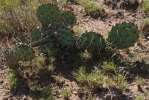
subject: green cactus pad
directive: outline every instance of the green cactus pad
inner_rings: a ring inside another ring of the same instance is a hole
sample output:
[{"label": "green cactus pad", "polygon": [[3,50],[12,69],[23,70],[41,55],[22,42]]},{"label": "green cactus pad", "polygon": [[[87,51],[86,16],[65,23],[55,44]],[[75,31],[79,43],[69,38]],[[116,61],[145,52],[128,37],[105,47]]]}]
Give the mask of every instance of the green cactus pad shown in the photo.
[{"label": "green cactus pad", "polygon": [[79,39],[77,41],[77,46],[82,50],[87,50],[89,52],[99,52],[105,48],[105,41],[101,35],[97,34],[94,32],[87,32],[83,33]]},{"label": "green cactus pad", "polygon": [[69,26],[73,26],[71,25],[75,24],[76,20],[76,18],[73,12],[69,11],[63,11],[60,16],[60,20],[64,25]]},{"label": "green cactus pad", "polygon": [[48,25],[55,21],[56,20],[57,20],[60,13],[59,7],[57,5],[53,4],[42,4],[42,5],[38,7],[37,12],[36,14],[38,19],[42,24],[42,26],[47,27],[48,27]]},{"label": "green cactus pad", "polygon": [[59,29],[57,33],[57,38],[58,44],[59,44],[63,47],[73,47],[75,43],[75,40],[73,31],[67,28],[62,28],[64,29]]},{"label": "green cactus pad", "polygon": [[49,35],[51,33],[49,29],[48,31],[48,29],[44,27],[40,27],[40,28],[35,29],[31,35],[31,43],[32,43],[39,40],[40,39],[44,36]]},{"label": "green cactus pad", "polygon": [[139,32],[137,26],[136,27],[133,23],[129,23],[124,22],[117,24],[116,25],[112,27],[111,32],[110,30],[108,38],[107,40],[112,46],[117,48],[118,49],[123,49],[133,46],[138,39],[139,37]]},{"label": "green cactus pad", "polygon": [[54,44],[50,41],[46,43],[39,46],[39,49],[42,51],[46,51],[52,48]]},{"label": "green cactus pad", "polygon": [[34,55],[34,53],[32,49],[32,48],[29,47],[23,44],[19,45],[14,48],[15,53],[15,57],[16,56],[18,61],[31,61],[29,60],[33,59]]}]

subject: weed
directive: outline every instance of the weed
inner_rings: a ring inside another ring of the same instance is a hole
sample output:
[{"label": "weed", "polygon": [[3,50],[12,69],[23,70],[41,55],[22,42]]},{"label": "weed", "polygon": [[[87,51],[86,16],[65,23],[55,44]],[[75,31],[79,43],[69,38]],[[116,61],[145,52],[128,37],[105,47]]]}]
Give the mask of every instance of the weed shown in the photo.
[{"label": "weed", "polygon": [[38,89],[39,93],[39,100],[55,100],[53,96],[51,94],[49,89],[44,87],[45,88],[40,88]]},{"label": "weed", "polygon": [[82,60],[89,60],[87,59],[91,58],[92,55],[88,52],[87,51],[86,49],[85,51],[80,53],[80,56]]},{"label": "weed", "polygon": [[140,95],[137,95],[134,100],[144,100],[144,97]]},{"label": "weed", "polygon": [[123,92],[127,86],[126,76],[121,74],[116,75],[118,76],[114,76],[114,79],[118,88],[120,91],[121,92]]},{"label": "weed", "polygon": [[115,73],[116,69],[116,64],[115,66],[114,62],[103,62],[103,63],[102,67],[105,72],[108,72]]},{"label": "weed", "polygon": [[35,66],[40,69],[43,68],[44,64],[45,66],[45,59],[43,55],[40,55],[36,57],[32,60],[32,66]]},{"label": "weed", "polygon": [[69,97],[71,93],[71,89],[69,88],[64,88],[61,92],[62,97],[64,98],[68,98]]},{"label": "weed", "polygon": [[53,64],[50,64],[48,67],[49,72],[50,71],[54,71],[55,67]]},{"label": "weed", "polygon": [[148,11],[149,11],[149,1],[148,0],[144,0],[140,6],[141,10],[145,12]]},{"label": "weed", "polygon": [[97,88],[98,87],[102,87],[103,83],[104,79],[103,81],[104,77],[103,74],[99,71],[93,71],[93,72],[87,75],[88,82],[89,86]]},{"label": "weed", "polygon": [[61,78],[60,75],[56,75],[58,76],[55,75],[53,76],[52,76],[56,81],[56,83],[60,83],[61,82]]},{"label": "weed", "polygon": [[106,83],[106,87],[110,88],[109,89],[113,87],[113,85],[114,87],[116,83],[115,82],[113,79],[114,78],[107,78]]},{"label": "weed", "polygon": [[136,86],[140,86],[143,82],[143,78],[137,76],[135,80],[135,83],[138,85]]},{"label": "weed", "polygon": [[94,71],[90,73],[86,73],[85,68],[86,67],[81,67],[75,72],[73,72],[73,75],[79,83],[83,84],[87,84],[90,88],[94,88],[101,87],[103,85],[103,81],[104,77],[102,73],[99,71]]},{"label": "weed", "polygon": [[83,91],[88,92],[90,91],[90,88],[89,87],[85,85],[85,86],[82,87]]},{"label": "weed", "polygon": [[83,31],[76,26],[72,26],[74,27],[72,28],[75,34],[75,36],[79,36],[77,37],[81,36],[82,32]]},{"label": "weed", "polygon": [[76,71],[75,71],[72,73],[73,75],[79,83],[86,83],[87,81],[86,72],[85,67],[81,67]]},{"label": "weed", "polygon": [[9,84],[10,88],[15,88],[13,87],[17,86],[18,82],[19,82],[18,73],[16,70],[10,70],[8,74],[8,86]]}]

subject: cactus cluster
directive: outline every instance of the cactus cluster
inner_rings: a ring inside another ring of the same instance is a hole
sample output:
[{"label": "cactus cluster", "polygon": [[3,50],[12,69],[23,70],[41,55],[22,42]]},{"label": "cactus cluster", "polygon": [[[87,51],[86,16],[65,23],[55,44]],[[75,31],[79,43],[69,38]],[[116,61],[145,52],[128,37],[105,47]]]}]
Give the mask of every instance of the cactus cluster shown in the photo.
[{"label": "cactus cluster", "polygon": [[[41,39],[45,37],[48,37],[48,39],[46,43],[39,44],[39,49],[41,50],[45,50],[49,49],[53,47],[53,45],[58,44],[62,46],[63,47],[73,47],[75,44],[75,40],[73,31],[71,31],[68,27],[73,25],[76,21],[76,18],[72,11],[61,11],[57,5],[53,4],[43,4],[38,7],[37,12],[36,14],[39,21],[40,21],[42,25],[43,26],[39,28],[34,30],[31,36],[31,42],[33,43],[40,40]],[[55,34],[56,33],[58,34]]]},{"label": "cactus cluster", "polygon": [[112,27],[111,32],[110,30],[109,35],[107,41],[111,44],[118,49],[124,49],[134,45],[134,43],[138,40],[139,36],[139,34],[137,26],[132,23],[121,22],[123,23],[116,24],[116,25]]},{"label": "cactus cluster", "polygon": [[[37,8],[37,16],[39,20],[42,24],[42,27],[34,31],[31,37],[32,37],[32,41],[36,41],[45,36],[49,36],[49,43],[45,43],[39,47],[45,49],[45,47],[52,48],[52,47],[56,42],[56,45],[60,45],[62,47],[72,47],[76,46],[80,49],[82,50],[86,50],[90,52],[99,52],[105,48],[106,47],[106,43],[110,44],[110,46],[115,47],[118,49],[122,49],[127,48],[133,45],[138,40],[139,36],[139,34],[137,26],[132,23],[127,23],[125,22],[119,23],[112,27],[111,32],[110,30],[109,35],[106,42],[101,35],[97,34],[94,32],[87,32],[83,33],[75,42],[76,39],[74,37],[74,32],[69,28],[68,27],[73,25],[76,21],[75,15],[72,12],[68,11],[63,11],[59,10],[58,6],[57,6],[54,4],[43,4]],[[55,32],[57,33],[53,36],[55,37],[54,44],[51,38],[51,36],[52,31],[54,34]],[[52,30],[50,29],[54,27],[55,30],[50,31]],[[49,25],[49,23],[51,28],[48,28]]]},{"label": "cactus cluster", "polygon": [[[80,49],[80,51],[84,51],[86,50],[91,53],[98,53],[98,54],[103,50],[104,50],[108,43],[109,45],[113,47],[119,49],[124,49],[134,45],[134,43],[138,40],[139,36],[139,34],[137,26],[132,23],[127,23],[125,22],[119,23],[112,27],[111,31],[109,33],[107,40],[106,40],[100,35],[94,32],[87,32],[83,33],[80,37],[76,37],[74,36],[74,32],[71,30],[69,26],[72,26],[76,21],[75,15],[72,12],[68,11],[60,11],[58,7],[59,6],[57,6],[53,4],[44,4],[40,6],[39,6],[37,10],[37,17],[41,23],[42,27],[35,29],[31,35],[31,44],[38,43],[40,44],[36,45],[37,46],[38,46],[40,50],[44,51],[50,49],[55,48],[54,46],[62,48],[71,48],[75,47],[75,49],[73,50]],[[30,47],[23,44],[16,46],[15,48],[6,50],[5,55],[8,64],[11,65],[15,65],[20,61],[27,61],[31,60],[34,56],[34,52],[33,51]],[[55,28],[55,31],[50,28],[54,25],[58,26],[60,28]],[[45,39],[47,40],[42,40]]]}]

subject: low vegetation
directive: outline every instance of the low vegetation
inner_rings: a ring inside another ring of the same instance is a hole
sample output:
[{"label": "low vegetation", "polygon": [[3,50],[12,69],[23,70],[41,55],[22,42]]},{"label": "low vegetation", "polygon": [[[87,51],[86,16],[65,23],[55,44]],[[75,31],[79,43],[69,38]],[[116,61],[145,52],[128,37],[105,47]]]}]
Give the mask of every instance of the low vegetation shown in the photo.
[{"label": "low vegetation", "polygon": [[[36,100],[71,100],[73,96],[78,100],[78,98],[82,100],[92,100],[96,99],[111,100],[108,98],[128,98],[125,100],[145,100],[145,95],[142,88],[145,80],[147,80],[149,68],[147,63],[142,59],[136,60],[131,50],[139,45],[145,48],[140,42],[142,38],[139,36],[144,35],[143,39],[148,39],[149,35],[149,21],[146,13],[149,9],[149,2],[147,1],[139,2],[137,7],[132,14],[141,11],[144,16],[140,21],[141,26],[135,23],[127,21],[123,21],[113,24],[107,34],[98,33],[98,32],[82,30],[78,25],[78,18],[77,14],[73,12],[75,6],[80,6],[84,8],[86,14],[82,17],[89,17],[89,19],[98,20],[104,17],[107,13],[104,7],[111,3],[112,6],[112,0],[107,0],[103,2],[104,6],[101,3],[95,0],[76,0],[76,2],[72,0],[58,0],[60,1],[52,0],[14,0],[17,2],[13,2],[10,0],[4,0],[0,2],[0,35],[4,58],[5,58],[4,63],[5,62],[9,71],[7,77],[7,82],[9,86],[10,93],[14,96],[20,92],[24,95],[27,95],[27,99]],[[141,91],[141,95],[128,96],[128,92],[132,92],[131,85],[134,85],[138,87],[137,91]],[[120,2],[122,6],[126,6],[126,2]],[[134,5],[137,0],[133,0],[130,4]],[[130,62],[127,58],[135,60]],[[126,13],[130,13],[126,8]],[[113,2],[118,4],[119,2]]]}]

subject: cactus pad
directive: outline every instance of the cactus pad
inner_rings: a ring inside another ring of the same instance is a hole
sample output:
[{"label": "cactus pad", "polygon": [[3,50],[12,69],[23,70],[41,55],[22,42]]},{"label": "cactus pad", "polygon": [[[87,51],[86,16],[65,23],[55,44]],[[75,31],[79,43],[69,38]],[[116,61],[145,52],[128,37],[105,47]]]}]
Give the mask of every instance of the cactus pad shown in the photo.
[{"label": "cactus pad", "polygon": [[46,51],[52,48],[54,44],[50,41],[48,42],[43,44],[39,46],[39,49],[42,51]]},{"label": "cactus pad", "polygon": [[83,33],[79,39],[77,41],[77,46],[82,50],[86,50],[90,52],[98,52],[105,48],[105,42],[101,35],[97,34],[94,32],[87,32]]},{"label": "cactus pad", "polygon": [[48,27],[48,25],[55,21],[55,19],[56,21],[60,13],[59,7],[57,5],[51,4],[42,4],[42,5],[38,7],[37,12],[36,14],[38,19],[42,24],[42,26],[47,27]]},{"label": "cactus pad", "polygon": [[124,22],[117,24],[116,25],[112,27],[111,31],[109,33],[108,39],[107,39],[110,44],[112,44],[112,46],[117,47],[115,48],[122,49],[127,48],[134,45],[137,40],[138,40],[139,36],[139,34],[137,26],[136,27],[133,23],[129,23]]},{"label": "cactus pad", "polygon": [[60,20],[63,24],[67,26],[71,26],[76,22],[76,18],[73,12],[69,11],[64,11],[61,13]]},{"label": "cactus pad", "polygon": [[51,33],[50,30],[46,29],[48,28],[41,27],[36,29],[35,29],[31,35],[31,41],[32,43],[39,40],[40,39],[44,36],[49,35]]},{"label": "cactus pad", "polygon": [[64,29],[59,29],[57,33],[57,38],[58,44],[59,44],[63,47],[73,47],[75,43],[75,40],[73,31],[67,28],[62,28]]}]

